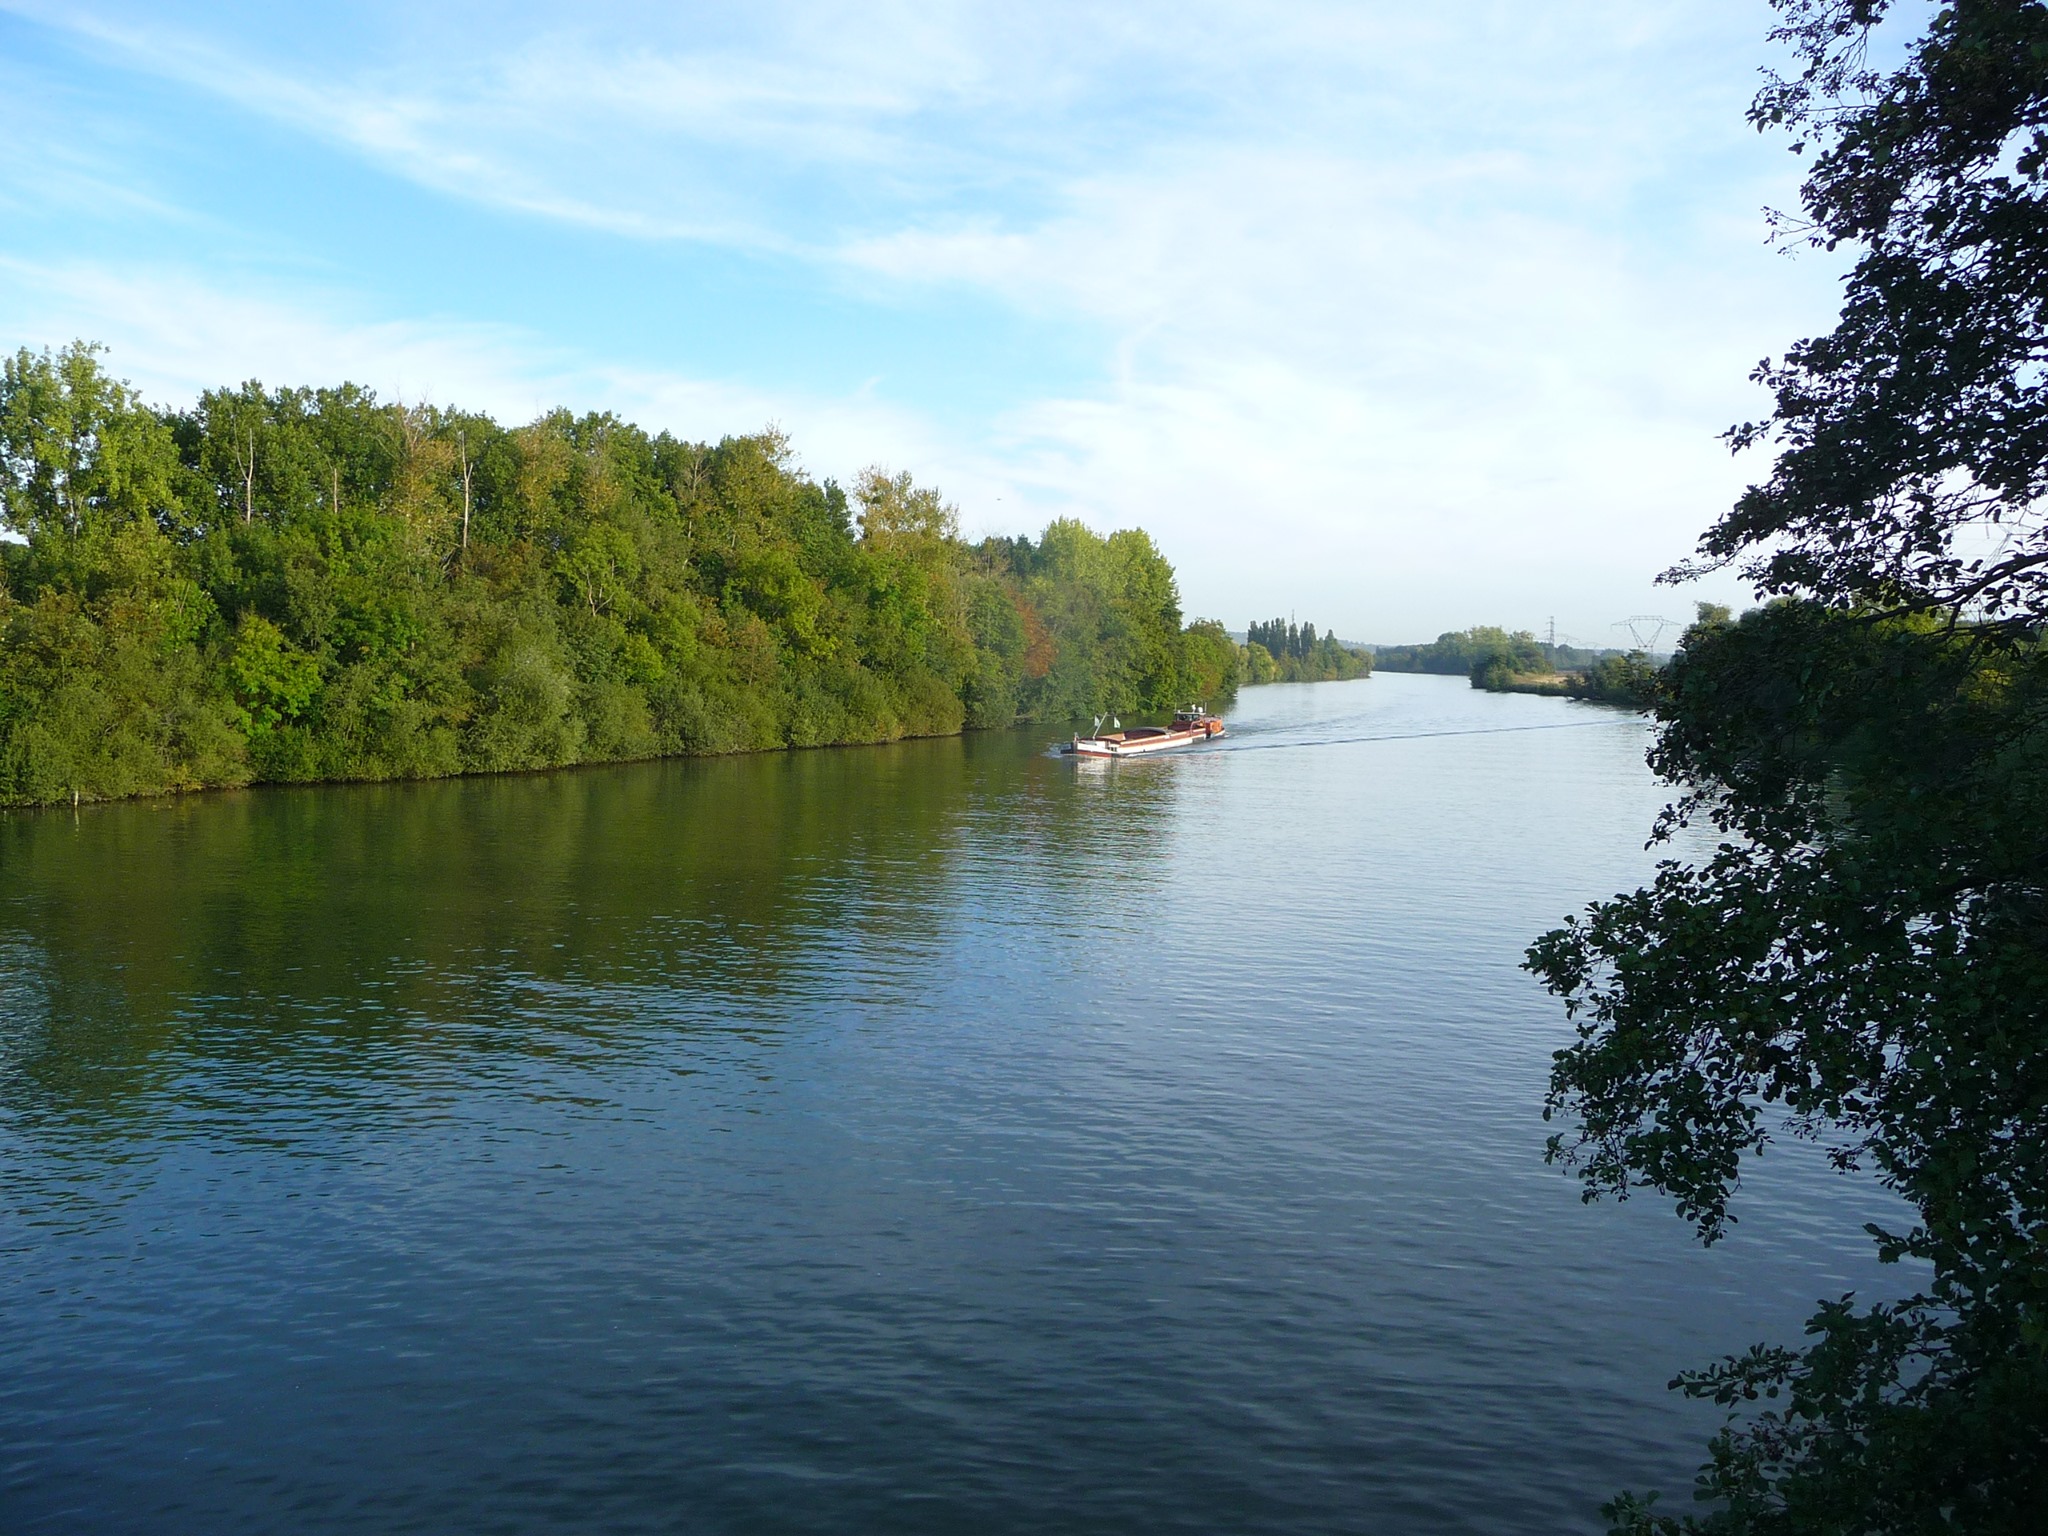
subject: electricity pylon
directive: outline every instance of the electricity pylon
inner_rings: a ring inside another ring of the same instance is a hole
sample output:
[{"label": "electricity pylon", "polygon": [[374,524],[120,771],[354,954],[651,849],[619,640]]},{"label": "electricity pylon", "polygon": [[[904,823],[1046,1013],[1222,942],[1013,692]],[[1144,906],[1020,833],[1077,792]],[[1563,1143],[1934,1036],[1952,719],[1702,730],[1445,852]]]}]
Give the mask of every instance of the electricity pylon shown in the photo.
[{"label": "electricity pylon", "polygon": [[1682,627],[1680,621],[1656,615],[1637,615],[1616,623],[1614,627],[1628,629],[1634,649],[1653,655],[1663,634],[1674,628]]}]

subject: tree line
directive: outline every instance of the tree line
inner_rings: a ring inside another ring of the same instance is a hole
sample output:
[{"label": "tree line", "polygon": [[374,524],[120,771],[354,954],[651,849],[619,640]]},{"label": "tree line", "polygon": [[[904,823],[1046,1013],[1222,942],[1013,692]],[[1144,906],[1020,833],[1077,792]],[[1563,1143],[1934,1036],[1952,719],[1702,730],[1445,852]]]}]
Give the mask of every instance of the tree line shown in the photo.
[{"label": "tree line", "polygon": [[1183,623],[1174,571],[1147,533],[1056,521],[1038,536],[963,541],[954,507],[907,475],[868,470],[848,489],[804,474],[779,431],[693,443],[603,414],[556,411],[509,429],[480,412],[383,401],[364,388],[216,388],[181,409],[153,407],[103,368],[99,347],[78,343],[56,352],[19,350],[0,369],[0,602],[0,803],[27,804],[273,781],[423,777],[655,756],[875,741],[1229,699],[1242,658],[1220,622]]},{"label": "tree line", "polygon": [[1440,634],[1433,643],[1379,647],[1374,664],[1382,671],[1467,676],[1473,687],[1498,692],[1528,692],[1639,708],[1647,703],[1658,672],[1643,653],[1576,647],[1540,641],[1528,630],[1509,631],[1497,626],[1476,626],[1465,630]]},{"label": "tree line", "polygon": [[1476,667],[1498,661],[1517,673],[1565,672],[1584,669],[1620,652],[1542,642],[1529,630],[1508,631],[1497,626],[1475,626],[1466,630],[1441,633],[1435,641],[1421,644],[1377,647],[1374,664],[1383,671],[1470,676]]},{"label": "tree line", "polygon": [[1340,644],[1332,633],[1319,634],[1312,623],[1297,624],[1277,618],[1248,624],[1240,661],[1241,680],[1248,684],[1345,680],[1371,675],[1374,659],[1369,651]]}]

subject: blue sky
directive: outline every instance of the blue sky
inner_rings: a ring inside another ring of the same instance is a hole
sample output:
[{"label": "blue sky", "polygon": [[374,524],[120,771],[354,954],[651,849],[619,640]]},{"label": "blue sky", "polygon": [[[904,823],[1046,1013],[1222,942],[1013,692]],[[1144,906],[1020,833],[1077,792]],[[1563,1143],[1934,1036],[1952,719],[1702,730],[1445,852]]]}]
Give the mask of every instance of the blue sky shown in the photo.
[{"label": "blue sky", "polygon": [[1231,623],[1289,610],[1355,639],[1410,640],[1478,621],[1614,641],[1618,619],[1744,596],[1733,579],[1678,593],[1650,585],[1764,464],[1730,459],[1715,434],[1766,404],[1746,378],[1755,361],[1831,320],[1835,269],[1767,247],[1760,208],[1793,202],[1799,162],[1743,124],[1771,13],[1758,3],[1292,3],[694,5],[371,3],[350,6],[0,1],[0,345],[107,342],[115,370],[169,402],[222,382],[363,382],[388,395],[484,408],[514,422],[560,402],[706,439],[780,422],[812,473],[845,478],[874,462],[941,486],[971,532],[1034,530],[1056,514],[1151,529],[1179,568],[1187,609]]}]

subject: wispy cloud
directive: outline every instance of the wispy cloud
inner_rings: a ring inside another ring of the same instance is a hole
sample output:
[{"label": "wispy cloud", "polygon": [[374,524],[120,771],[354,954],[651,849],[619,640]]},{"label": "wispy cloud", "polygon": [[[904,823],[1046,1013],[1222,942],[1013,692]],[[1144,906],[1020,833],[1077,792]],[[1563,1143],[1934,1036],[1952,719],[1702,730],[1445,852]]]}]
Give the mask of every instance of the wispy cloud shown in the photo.
[{"label": "wispy cloud", "polygon": [[652,431],[669,430],[689,440],[712,440],[777,424],[792,433],[800,460],[817,476],[849,479],[859,468],[877,462],[943,476],[951,492],[983,507],[1018,493],[1008,478],[934,433],[922,415],[860,391],[838,396],[761,389],[744,382],[595,360],[513,325],[444,318],[379,319],[361,314],[359,303],[346,293],[264,292],[155,263],[119,268],[90,264],[39,265],[0,256],[0,334],[89,339],[119,338],[108,365],[156,402],[181,408],[205,390],[254,378],[270,385],[355,382],[393,400],[459,405],[517,424],[562,405],[576,411],[614,411]]},{"label": "wispy cloud", "polygon": [[1005,419],[1014,473],[1046,496],[1176,529],[1192,595],[1207,606],[1255,593],[1270,607],[1305,588],[1340,611],[1402,612],[1413,589],[1460,594],[1466,619],[1560,606],[1654,605],[1647,576],[1679,559],[1757,467],[1730,461],[1714,433],[1758,405],[1744,381],[1755,356],[1824,313],[1827,270],[1792,271],[1768,257],[1745,228],[1693,227],[1685,241],[1621,239],[1528,187],[1545,169],[1513,158],[1456,160],[1423,181],[1356,160],[1266,149],[1208,157],[1074,186],[1061,212],[1033,226],[912,230],[849,246],[847,259],[909,286],[953,282],[991,289],[1040,314],[1089,314],[1118,339],[1109,378],[1087,396],[1043,399]]},{"label": "wispy cloud", "polygon": [[[1830,273],[1766,256],[1751,210],[1790,197],[1791,175],[1740,123],[1766,13],[1646,0],[1533,7],[1474,0],[1440,6],[1147,0],[1130,6],[889,3],[854,10],[802,0],[753,7],[373,5],[352,11],[346,36],[314,14],[114,0],[0,3],[101,64],[158,80],[428,190],[578,238],[716,249],[792,272],[774,293],[912,328],[959,298],[1099,355],[1093,379],[1039,378],[1025,356],[1013,387],[978,421],[961,420],[945,365],[866,393],[766,383],[743,365],[710,371],[641,356],[592,357],[583,339],[540,316],[445,311],[343,281],[183,282],[127,260],[68,275],[46,261],[15,297],[39,336],[63,313],[118,344],[127,367],[190,387],[222,368],[322,379],[344,372],[520,413],[552,399],[620,405],[697,436],[783,419],[823,473],[880,457],[944,481],[988,525],[1056,511],[1153,526],[1174,550],[1194,605],[1231,616],[1293,603],[1375,634],[1559,606],[1594,617],[1663,600],[1646,586],[1741,485],[1713,433],[1755,406],[1743,379],[1753,359],[1825,319]],[[982,342],[971,324],[949,341],[965,373]]]},{"label": "wispy cloud", "polygon": [[[1630,78],[1631,56],[1690,40],[1689,7],[1586,3],[1567,12],[1480,3],[1417,17],[1405,8],[1309,3],[1281,9],[1229,0],[1124,6],[766,4],[717,19],[697,8],[597,4],[561,9],[431,7],[366,15],[346,51],[309,59],[285,29],[170,6],[6,0],[1,6],[132,70],[176,81],[291,129],[350,148],[438,190],[617,232],[662,237],[757,239],[805,247],[819,238],[819,212],[838,224],[830,236],[871,233],[931,207],[988,210],[1184,146],[1276,145],[1423,169],[1481,145],[1496,154],[1569,154],[1588,175],[1626,165],[1648,82]],[[1560,97],[1599,88],[1589,111],[1559,111]]]}]

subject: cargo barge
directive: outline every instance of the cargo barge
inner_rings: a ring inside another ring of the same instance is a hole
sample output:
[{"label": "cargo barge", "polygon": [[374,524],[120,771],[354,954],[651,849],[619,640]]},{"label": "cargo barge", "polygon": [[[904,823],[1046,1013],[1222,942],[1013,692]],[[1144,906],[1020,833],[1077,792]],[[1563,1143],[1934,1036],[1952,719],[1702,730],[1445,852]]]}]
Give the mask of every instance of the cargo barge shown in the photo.
[{"label": "cargo barge", "polygon": [[1153,754],[1212,740],[1225,734],[1224,723],[1201,706],[1191,705],[1177,712],[1168,726],[1152,726],[1123,729],[1113,719],[1111,732],[1101,732],[1102,717],[1097,717],[1091,735],[1084,737],[1076,734],[1069,743],[1060,745],[1062,755],[1092,758],[1118,758]]}]

